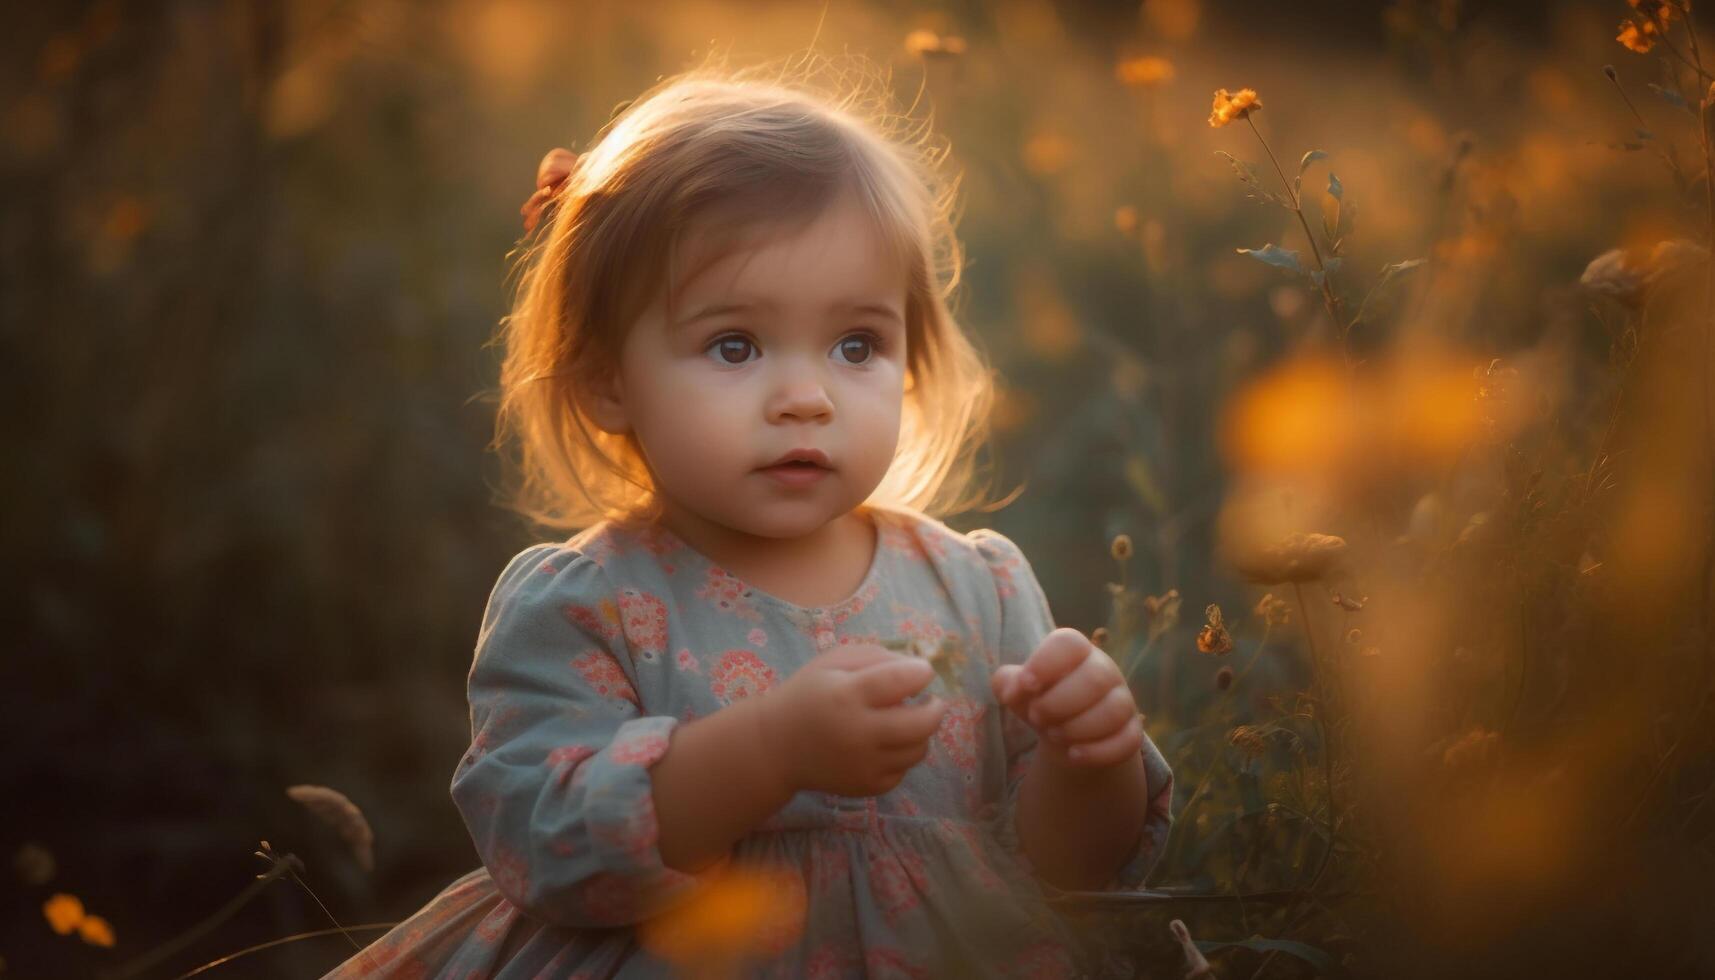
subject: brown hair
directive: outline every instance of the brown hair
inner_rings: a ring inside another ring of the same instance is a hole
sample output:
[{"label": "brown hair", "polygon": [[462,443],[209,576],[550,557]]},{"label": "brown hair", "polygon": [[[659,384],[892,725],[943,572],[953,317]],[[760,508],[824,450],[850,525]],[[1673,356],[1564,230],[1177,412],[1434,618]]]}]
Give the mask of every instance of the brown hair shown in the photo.
[{"label": "brown hair", "polygon": [[[793,82],[767,68],[732,71],[707,65],[661,81],[609,120],[558,191],[552,218],[518,254],[518,292],[494,342],[504,344],[495,447],[517,441],[519,483],[512,491],[510,506],[544,526],[570,530],[659,510],[651,476],[633,434],[615,435],[597,429],[572,396],[578,387],[616,371],[626,331],[665,283],[672,303],[680,243],[693,224],[721,235],[710,257],[792,221],[810,222],[843,190],[854,191],[907,271],[907,370],[899,449],[869,502],[914,508],[939,518],[987,503],[976,483],[975,453],[986,443],[993,392],[992,370],[949,311],[948,300],[959,280],[963,254],[953,232],[957,178],[941,174],[947,151],[929,138],[929,127],[888,111],[885,98],[867,96],[864,84],[813,85],[802,70]],[[702,220],[730,212],[732,224]]]}]

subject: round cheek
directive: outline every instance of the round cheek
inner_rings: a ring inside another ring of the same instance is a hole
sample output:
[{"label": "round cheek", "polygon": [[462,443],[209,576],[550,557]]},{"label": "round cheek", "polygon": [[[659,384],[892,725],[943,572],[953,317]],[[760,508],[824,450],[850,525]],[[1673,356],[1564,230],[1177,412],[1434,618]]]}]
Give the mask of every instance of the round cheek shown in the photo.
[{"label": "round cheek", "polygon": [[641,397],[636,426],[650,463],[665,492],[679,499],[696,500],[723,486],[726,481],[741,476],[748,444],[735,419],[742,399],[741,392],[712,390],[689,372],[669,371],[655,374],[638,393]]},{"label": "round cheek", "polygon": [[878,484],[890,468],[899,443],[902,414],[902,386],[896,378],[890,386],[865,387],[854,394],[847,433],[848,451],[853,458],[862,460],[863,468],[862,479],[870,486]]}]

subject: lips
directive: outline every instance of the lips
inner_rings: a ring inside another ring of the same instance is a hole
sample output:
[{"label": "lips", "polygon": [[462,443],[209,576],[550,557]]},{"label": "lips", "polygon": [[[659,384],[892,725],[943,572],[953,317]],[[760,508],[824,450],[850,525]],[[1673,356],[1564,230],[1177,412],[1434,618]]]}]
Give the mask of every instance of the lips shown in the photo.
[{"label": "lips", "polygon": [[807,469],[812,467],[826,469],[831,468],[829,459],[824,452],[814,449],[802,448],[790,451],[766,466],[765,468],[771,468],[785,466],[792,466]]}]

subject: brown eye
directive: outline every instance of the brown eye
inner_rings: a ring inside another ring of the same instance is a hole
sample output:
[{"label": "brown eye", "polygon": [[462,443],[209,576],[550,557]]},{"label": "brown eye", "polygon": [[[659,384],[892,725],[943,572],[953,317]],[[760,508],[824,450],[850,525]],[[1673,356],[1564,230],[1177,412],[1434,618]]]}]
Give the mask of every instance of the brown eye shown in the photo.
[{"label": "brown eye", "polygon": [[874,353],[874,344],[867,336],[855,335],[842,341],[839,348],[843,357],[847,358],[850,363],[859,364],[867,362]]},{"label": "brown eye", "polygon": [[738,336],[727,336],[716,340],[711,344],[709,349],[715,351],[722,362],[735,365],[745,363],[748,359],[747,350],[754,347],[748,339]]}]

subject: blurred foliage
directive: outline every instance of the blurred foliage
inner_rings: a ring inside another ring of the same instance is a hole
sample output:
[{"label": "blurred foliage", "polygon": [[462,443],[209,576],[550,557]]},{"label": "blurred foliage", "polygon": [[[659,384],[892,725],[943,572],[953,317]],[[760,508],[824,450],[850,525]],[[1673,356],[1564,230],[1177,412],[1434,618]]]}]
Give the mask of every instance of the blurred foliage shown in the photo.
[{"label": "blurred foliage", "polygon": [[[477,860],[445,790],[468,735],[463,683],[483,604],[504,561],[538,535],[495,505],[487,340],[506,305],[506,261],[537,158],[552,145],[582,148],[618,105],[715,44],[741,62],[819,46],[891,64],[900,103],[931,109],[966,175],[964,320],[1002,371],[996,462],[1026,492],[1006,510],[949,522],[999,528],[1022,544],[1064,625],[1103,628],[1178,779],[1175,829],[1153,895],[1091,907],[1114,946],[1178,956],[1166,918],[1183,918],[1218,972],[1240,976],[1708,973],[1715,954],[1696,917],[1712,864],[1709,678],[1708,196],[1701,59],[1683,18],[1649,31],[1650,3],[1460,5],[1456,0],[1276,6],[1172,0],[1123,3],[564,4],[535,0],[97,3],[21,6],[3,43],[0,307],[6,443],[4,553],[6,850],[17,855],[0,949],[11,975],[85,975],[176,936],[255,878],[255,839],[290,840],[312,887],[344,923],[402,918]],[[329,925],[308,894],[280,884],[165,965],[183,970],[240,946]],[[374,826],[374,874],[283,790],[301,783],[338,787]],[[349,950],[337,935],[258,954],[242,975],[312,976]],[[1339,566],[1282,570],[1293,533],[1340,537]],[[1210,93],[1242,85],[1265,105],[1211,126]],[[82,943],[53,934],[72,906],[58,896],[103,912]]]}]

